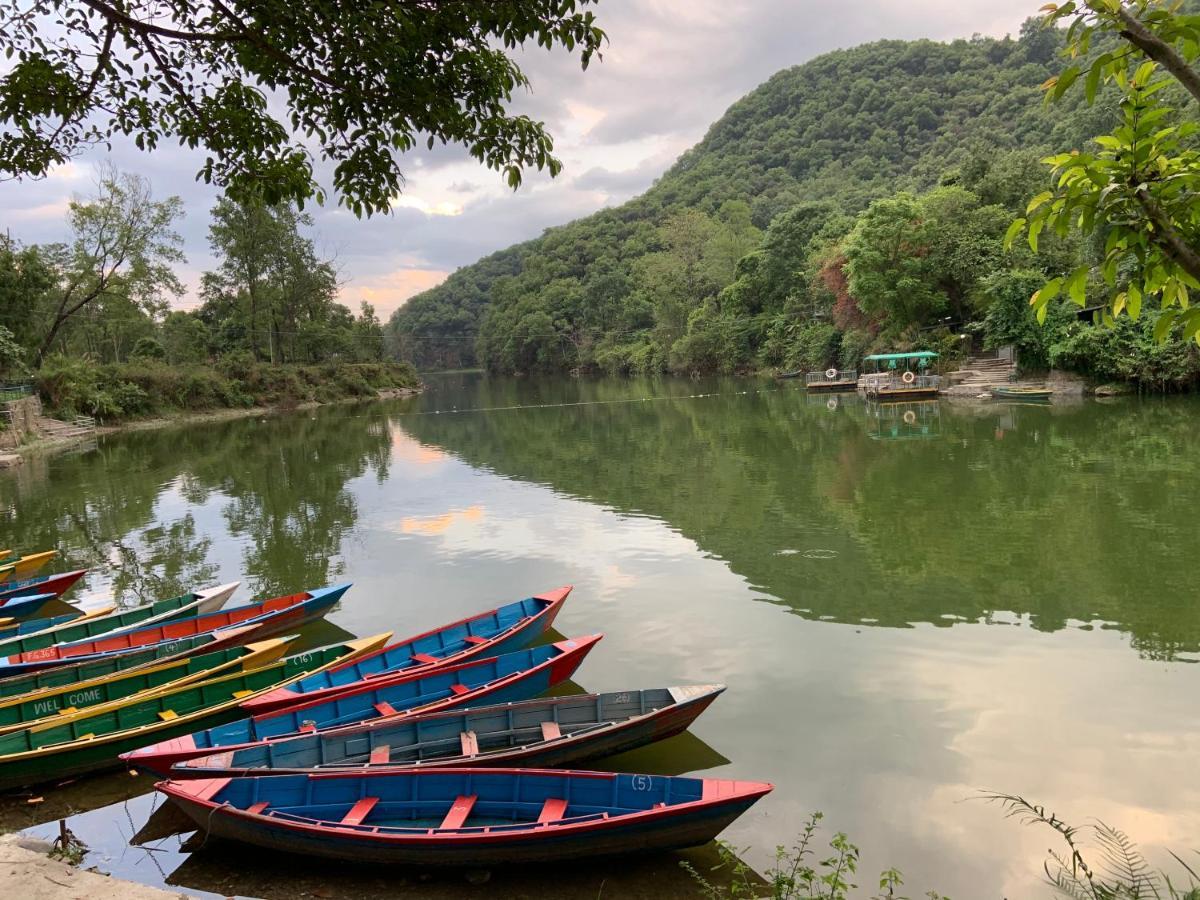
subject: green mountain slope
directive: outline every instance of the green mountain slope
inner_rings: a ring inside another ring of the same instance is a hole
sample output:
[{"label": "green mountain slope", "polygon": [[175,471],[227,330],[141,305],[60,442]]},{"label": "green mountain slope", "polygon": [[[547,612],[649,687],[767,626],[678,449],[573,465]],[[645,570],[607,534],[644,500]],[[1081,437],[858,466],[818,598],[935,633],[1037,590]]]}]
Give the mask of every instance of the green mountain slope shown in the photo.
[{"label": "green mountain slope", "polygon": [[[1047,109],[1039,85],[1058,69],[1057,36],[1027,24],[1018,40],[883,41],[829,54],[780,72],[738,102],[643,195],[500,252],[456,272],[443,284],[412,299],[394,315],[389,326],[404,355],[426,369],[481,364],[500,371],[548,371],[580,368],[618,371],[715,368],[708,355],[686,345],[706,316],[723,315],[730,324],[719,353],[740,367],[785,359],[784,350],[771,350],[773,316],[785,315],[790,341],[798,309],[826,319],[836,298],[813,296],[814,272],[802,255],[848,233],[856,216],[874,199],[962,180],[969,171],[974,198],[1007,208],[1020,203],[1031,180],[1041,177],[1035,152],[1079,145],[1108,118],[1102,104],[1086,108],[1078,95]],[[755,288],[756,301],[731,303],[722,290],[754,268],[742,256],[757,249],[768,264],[773,245],[776,266],[792,270],[780,290]],[[792,223],[762,232],[790,210]],[[1012,178],[994,167],[1007,164]]]}]

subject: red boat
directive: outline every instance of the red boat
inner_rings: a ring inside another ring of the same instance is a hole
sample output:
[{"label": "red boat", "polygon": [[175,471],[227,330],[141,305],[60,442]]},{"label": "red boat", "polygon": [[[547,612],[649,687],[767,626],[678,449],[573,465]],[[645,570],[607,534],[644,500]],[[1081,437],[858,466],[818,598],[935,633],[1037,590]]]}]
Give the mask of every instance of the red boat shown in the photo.
[{"label": "red boat", "polygon": [[86,574],[88,570],[77,570],[53,575],[34,577],[15,582],[8,582],[0,583],[0,608],[11,599],[37,594],[49,593],[60,596],[64,593]]},{"label": "red boat", "polygon": [[248,700],[242,707],[251,715],[290,705],[328,699],[359,686],[364,680],[398,676],[511,652],[525,646],[549,629],[573,587],[566,586],[505,605],[393,644],[370,655],[329,671],[318,673]]},{"label": "red boat", "polygon": [[60,644],[11,656],[0,660],[0,673],[8,666],[19,669],[27,664],[55,663],[76,657],[136,648],[212,632],[238,625],[259,625],[252,635],[257,640],[303,624],[328,612],[349,588],[349,584],[274,598],[222,611],[73,643]]},{"label": "red boat", "polygon": [[470,867],[539,863],[677,849],[707,843],[773,788],[767,783],[650,775],[527,769],[429,769],[268,777],[227,778],[161,782],[156,786],[208,834],[275,850],[346,861]]}]

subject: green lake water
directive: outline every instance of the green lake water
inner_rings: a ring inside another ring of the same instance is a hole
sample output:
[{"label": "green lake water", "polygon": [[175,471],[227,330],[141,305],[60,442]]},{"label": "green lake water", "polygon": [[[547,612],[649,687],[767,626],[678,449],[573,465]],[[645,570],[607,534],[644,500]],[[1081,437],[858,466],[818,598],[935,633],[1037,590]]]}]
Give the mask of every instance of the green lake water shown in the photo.
[{"label": "green lake water", "polygon": [[[419,398],[109,436],[95,449],[37,459],[0,477],[0,545],[63,549],[67,564],[96,571],[72,598],[94,606],[115,591],[131,603],[241,577],[240,600],[352,580],[345,602],[305,636],[313,644],[389,630],[405,635],[561,584],[576,586],[556,626],[563,635],[606,633],[575,679],[587,691],[723,681],[730,687],[687,735],[612,761],[625,770],[764,779],[778,787],[725,834],[760,869],[816,809],[863,847],[861,885],[894,864],[915,896],[931,889],[962,898],[1041,897],[1041,863],[1053,835],[1023,827],[976,798],[979,788],[1020,793],[1078,823],[1097,817],[1126,829],[1158,861],[1200,847],[1200,620],[1194,547],[1200,504],[1200,403],[1189,398],[1021,405],[981,402],[870,406],[855,396],[810,396],[793,384],[750,380],[499,380],[433,375]],[[311,862],[164,838],[141,850],[126,843],[159,805],[148,781],[117,773],[5,802],[2,825],[53,837],[59,815],[92,848],[87,863],[129,878],[217,896],[693,897],[677,857],[492,875],[488,884]]]}]

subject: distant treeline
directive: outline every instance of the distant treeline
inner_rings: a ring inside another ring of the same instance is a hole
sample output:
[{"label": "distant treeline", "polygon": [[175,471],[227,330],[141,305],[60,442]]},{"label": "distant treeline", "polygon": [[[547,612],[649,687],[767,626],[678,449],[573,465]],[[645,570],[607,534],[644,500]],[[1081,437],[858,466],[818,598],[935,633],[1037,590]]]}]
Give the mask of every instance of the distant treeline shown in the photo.
[{"label": "distant treeline", "polygon": [[221,199],[214,207],[208,236],[219,266],[201,276],[201,306],[189,312],[170,308],[170,299],[184,293],[177,269],[185,262],[174,227],[183,212],[180,199],[154,200],[148,181],[107,168],[101,172],[95,196],[71,201],[67,217],[72,237],[69,243],[24,244],[8,233],[0,237],[0,379],[32,378],[52,410],[115,418],[154,414],[174,409],[189,410],[301,402],[373,395],[379,390],[417,384],[411,367],[384,362],[384,331],[371,305],[363,302],[358,315],[336,301],[339,286],[333,264],[321,258],[305,233],[312,220],[290,205],[271,206]]}]

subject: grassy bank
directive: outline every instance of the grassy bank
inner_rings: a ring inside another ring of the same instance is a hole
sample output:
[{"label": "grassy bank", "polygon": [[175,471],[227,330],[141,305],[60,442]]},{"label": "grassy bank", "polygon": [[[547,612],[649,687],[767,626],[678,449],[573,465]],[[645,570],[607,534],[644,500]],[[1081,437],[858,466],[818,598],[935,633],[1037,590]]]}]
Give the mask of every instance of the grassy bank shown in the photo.
[{"label": "grassy bank", "polygon": [[115,364],[97,364],[80,358],[52,357],[34,377],[35,386],[49,415],[64,417],[89,414],[105,425],[176,415],[269,407],[286,409],[309,403],[325,403],[377,397],[380,392],[419,388],[420,382],[411,365],[390,363],[324,363],[317,365],[273,365],[255,361],[247,355],[233,354],[214,364],[172,365],[151,359]]}]

